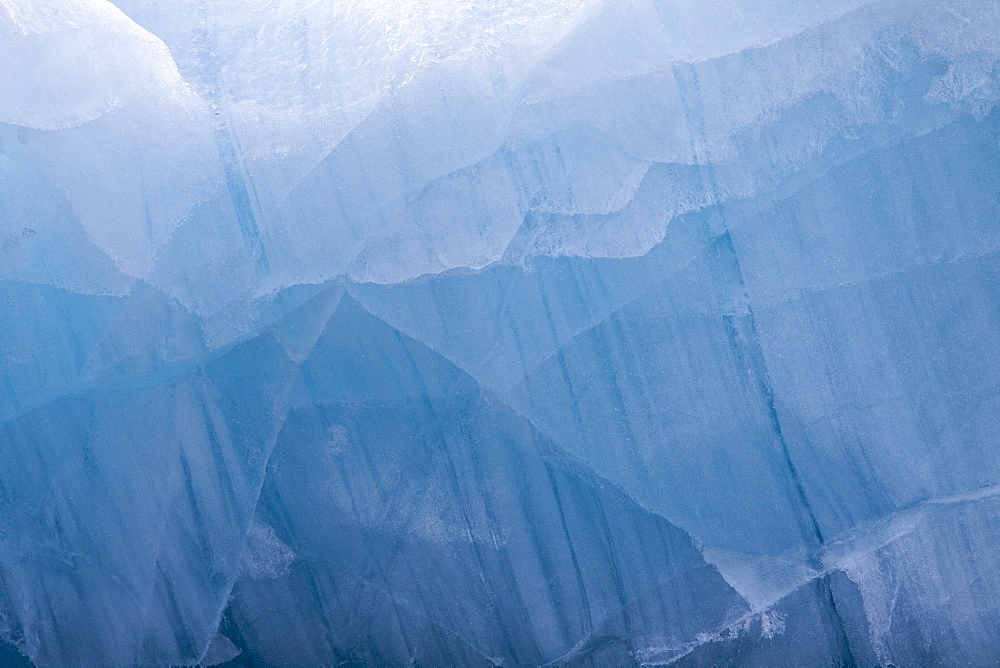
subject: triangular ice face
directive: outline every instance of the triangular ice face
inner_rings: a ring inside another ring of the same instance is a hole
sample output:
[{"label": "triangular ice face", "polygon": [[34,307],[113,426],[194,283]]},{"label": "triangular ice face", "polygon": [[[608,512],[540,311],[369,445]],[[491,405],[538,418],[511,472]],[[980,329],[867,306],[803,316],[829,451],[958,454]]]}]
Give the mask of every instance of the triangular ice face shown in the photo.
[{"label": "triangular ice face", "polygon": [[[345,297],[302,369],[302,383],[273,455],[256,517],[274,532],[260,552],[284,560],[276,540],[296,555],[283,571],[259,569],[238,580],[226,619],[256,659],[267,664],[322,664],[349,660],[385,664],[415,662],[428,665],[535,664],[582,656],[612,642],[615,651],[600,655],[619,663],[649,645],[684,647],[702,634],[714,634],[748,613],[746,604],[704,560],[688,534],[643,509],[618,489],[560,451],[533,426],[442,357],[370,315],[350,297]],[[261,617],[256,611],[266,604],[271,613]]]}]

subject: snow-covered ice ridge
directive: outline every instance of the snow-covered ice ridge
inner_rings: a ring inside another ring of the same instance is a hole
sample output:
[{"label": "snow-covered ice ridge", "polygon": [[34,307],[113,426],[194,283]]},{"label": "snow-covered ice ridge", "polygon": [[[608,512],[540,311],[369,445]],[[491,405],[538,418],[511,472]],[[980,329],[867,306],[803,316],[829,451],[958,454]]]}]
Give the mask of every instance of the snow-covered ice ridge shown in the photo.
[{"label": "snow-covered ice ridge", "polygon": [[0,665],[29,665],[995,665],[1000,658],[1000,110],[1000,1],[974,0],[0,0]]}]

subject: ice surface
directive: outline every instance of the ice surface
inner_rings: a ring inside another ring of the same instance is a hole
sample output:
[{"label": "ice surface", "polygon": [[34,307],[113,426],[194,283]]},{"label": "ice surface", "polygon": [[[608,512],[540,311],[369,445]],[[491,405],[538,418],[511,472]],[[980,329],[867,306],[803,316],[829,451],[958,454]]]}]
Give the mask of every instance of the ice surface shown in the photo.
[{"label": "ice surface", "polygon": [[1000,5],[992,0],[527,0],[197,0],[0,0],[0,526],[0,663],[15,665],[359,665],[991,665],[1000,660],[1000,514]]}]

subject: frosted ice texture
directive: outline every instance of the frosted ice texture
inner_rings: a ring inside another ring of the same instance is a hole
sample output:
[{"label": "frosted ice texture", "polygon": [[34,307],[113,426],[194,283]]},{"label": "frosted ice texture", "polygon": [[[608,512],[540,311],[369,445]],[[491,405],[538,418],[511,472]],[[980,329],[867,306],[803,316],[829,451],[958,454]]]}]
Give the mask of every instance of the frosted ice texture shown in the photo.
[{"label": "frosted ice texture", "polygon": [[993,0],[522,0],[174,0],[0,0],[0,663],[102,664],[741,665],[986,665],[1000,660],[1000,115],[1000,5]]}]

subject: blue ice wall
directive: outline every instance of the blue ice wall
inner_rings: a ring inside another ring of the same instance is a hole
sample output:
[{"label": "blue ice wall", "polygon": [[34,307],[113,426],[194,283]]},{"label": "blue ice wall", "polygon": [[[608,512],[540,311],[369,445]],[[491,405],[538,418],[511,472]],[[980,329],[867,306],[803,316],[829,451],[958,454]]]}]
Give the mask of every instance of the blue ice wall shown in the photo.
[{"label": "blue ice wall", "polygon": [[10,0],[0,4],[0,663],[7,665],[993,665],[1000,660],[1000,73],[1000,5],[992,0],[720,0],[706,4],[669,0],[350,0],[336,3],[299,0]]}]

